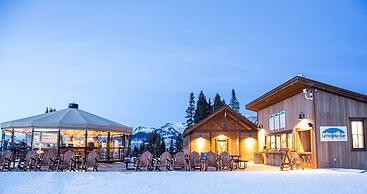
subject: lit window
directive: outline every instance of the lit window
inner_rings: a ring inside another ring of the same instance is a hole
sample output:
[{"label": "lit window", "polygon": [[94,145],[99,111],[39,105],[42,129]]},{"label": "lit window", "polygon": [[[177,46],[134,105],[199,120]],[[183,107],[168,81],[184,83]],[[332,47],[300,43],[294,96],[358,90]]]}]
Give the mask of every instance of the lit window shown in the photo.
[{"label": "lit window", "polygon": [[287,135],[286,134],[282,134],[281,137],[281,148],[283,149],[287,148]]},{"label": "lit window", "polygon": [[280,149],[281,142],[280,139],[280,135],[277,135],[276,138],[276,149]]},{"label": "lit window", "polygon": [[275,149],[275,137],[273,134],[271,137],[271,147],[269,148],[274,149]]},{"label": "lit window", "polygon": [[351,121],[352,135],[353,148],[365,148],[364,137],[364,130],[363,121]]},{"label": "lit window", "polygon": [[60,138],[61,136],[60,142],[60,146],[63,147],[85,147],[85,137],[86,131],[82,130],[62,130],[64,129],[60,130]]},{"label": "lit window", "polygon": [[266,136],[266,146],[269,150],[270,146],[270,136]]},{"label": "lit window", "polygon": [[294,149],[293,146],[293,137],[292,133],[289,133],[288,136],[288,149]]}]

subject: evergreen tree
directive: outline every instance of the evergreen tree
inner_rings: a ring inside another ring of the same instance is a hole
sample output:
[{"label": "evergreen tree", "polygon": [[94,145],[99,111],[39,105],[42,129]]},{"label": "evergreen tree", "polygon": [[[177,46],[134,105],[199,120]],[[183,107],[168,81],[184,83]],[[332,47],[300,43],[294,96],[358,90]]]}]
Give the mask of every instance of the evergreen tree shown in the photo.
[{"label": "evergreen tree", "polygon": [[187,109],[186,110],[186,117],[184,118],[188,119],[186,121],[186,128],[190,128],[191,127],[195,124],[194,121],[195,109],[195,105],[194,94],[191,92],[190,94],[189,105]]},{"label": "evergreen tree", "polygon": [[49,112],[49,108],[47,106],[46,109],[45,113],[48,113]]},{"label": "evergreen tree", "polygon": [[218,93],[217,93],[214,99],[213,108],[213,110],[214,112],[221,108],[221,107],[225,105],[225,101],[223,100],[222,102],[221,98]]},{"label": "evergreen tree", "polygon": [[171,139],[169,149],[168,150],[171,155],[174,154],[174,144],[173,139]]},{"label": "evergreen tree", "polygon": [[176,146],[176,153],[182,151],[183,149],[183,138],[181,133],[179,133],[176,139],[176,143],[175,148]]},{"label": "evergreen tree", "polygon": [[211,100],[209,97],[207,108],[207,115],[208,115],[214,112],[214,108],[212,104]]},{"label": "evergreen tree", "polygon": [[159,154],[160,155],[166,151],[166,147],[165,142],[162,138],[160,145]]},{"label": "evergreen tree", "polygon": [[240,111],[240,106],[238,101],[236,97],[236,95],[234,89],[232,89],[232,93],[230,103],[229,105],[230,107],[238,112]]},{"label": "evergreen tree", "polygon": [[156,131],[150,133],[148,138],[147,141],[144,142],[145,146],[145,151],[149,151],[151,153],[155,156],[159,156],[160,154],[160,148],[161,140],[160,136]]},{"label": "evergreen tree", "polygon": [[197,123],[201,120],[205,118],[212,112],[211,109],[211,105],[208,103],[204,94],[202,90],[199,95],[195,112],[194,118],[194,122]]}]

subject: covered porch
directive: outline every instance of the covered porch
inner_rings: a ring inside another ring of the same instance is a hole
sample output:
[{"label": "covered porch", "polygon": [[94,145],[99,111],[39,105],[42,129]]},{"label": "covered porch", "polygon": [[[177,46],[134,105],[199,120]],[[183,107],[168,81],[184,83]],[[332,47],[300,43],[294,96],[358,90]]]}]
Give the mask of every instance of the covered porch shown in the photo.
[{"label": "covered porch", "polygon": [[191,128],[184,130],[184,144],[185,152],[189,153],[194,152],[198,152],[203,156],[209,151],[219,154],[222,152],[227,152],[234,157],[241,159],[252,161],[254,160],[254,153],[258,151],[257,136],[257,130],[255,124],[227,106],[224,107],[213,113],[201,121]]}]

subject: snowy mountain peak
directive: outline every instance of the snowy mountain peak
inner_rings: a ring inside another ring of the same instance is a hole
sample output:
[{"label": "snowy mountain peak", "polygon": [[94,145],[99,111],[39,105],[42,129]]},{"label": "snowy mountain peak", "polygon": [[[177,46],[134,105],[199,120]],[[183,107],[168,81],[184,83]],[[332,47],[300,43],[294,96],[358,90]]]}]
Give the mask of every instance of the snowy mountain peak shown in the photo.
[{"label": "snowy mountain peak", "polygon": [[157,131],[161,137],[163,139],[168,147],[172,139],[175,143],[175,140],[178,135],[179,134],[183,132],[184,128],[184,127],[183,123],[175,123],[177,124],[171,123],[167,123],[162,126],[163,127],[157,128],[152,128],[140,126],[132,126],[133,130],[132,139],[132,146],[139,146],[142,142],[148,138],[150,133]]}]

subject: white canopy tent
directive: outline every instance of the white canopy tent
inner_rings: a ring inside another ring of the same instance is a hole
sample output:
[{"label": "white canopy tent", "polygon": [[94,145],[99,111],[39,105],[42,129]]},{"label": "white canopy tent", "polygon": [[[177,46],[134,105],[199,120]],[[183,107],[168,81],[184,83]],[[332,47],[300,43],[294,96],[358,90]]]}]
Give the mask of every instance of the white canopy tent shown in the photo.
[{"label": "white canopy tent", "polygon": [[112,121],[90,113],[81,110],[71,104],[69,108],[57,111],[34,116],[29,117],[12,121],[1,123],[1,129],[14,128],[47,128],[70,129],[81,129],[102,131],[121,132],[128,134],[132,134],[132,129],[126,126]]},{"label": "white canopy tent", "polygon": [[32,149],[57,149],[59,154],[71,149],[75,150],[75,153],[86,157],[87,153],[92,150],[97,152],[100,157],[100,161],[119,161],[124,159],[122,158],[130,153],[131,145],[131,139],[132,129],[126,126],[101,117],[78,109],[78,104],[71,103],[68,108],[61,110],[2,123],[0,125],[1,129],[0,140],[0,151],[8,150],[12,150],[13,154],[20,155],[25,155],[26,151]]}]

